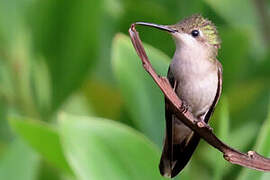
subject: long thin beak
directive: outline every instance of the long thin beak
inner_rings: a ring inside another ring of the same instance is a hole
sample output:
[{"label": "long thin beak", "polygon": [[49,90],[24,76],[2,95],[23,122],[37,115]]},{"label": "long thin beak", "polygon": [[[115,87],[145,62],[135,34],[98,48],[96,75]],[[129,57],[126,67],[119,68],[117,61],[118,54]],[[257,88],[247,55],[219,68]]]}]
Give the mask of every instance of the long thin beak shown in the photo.
[{"label": "long thin beak", "polygon": [[137,22],[134,24],[140,25],[153,27],[161,30],[167,31],[171,33],[174,33],[179,31],[170,27],[169,26],[156,24],[144,22]]}]

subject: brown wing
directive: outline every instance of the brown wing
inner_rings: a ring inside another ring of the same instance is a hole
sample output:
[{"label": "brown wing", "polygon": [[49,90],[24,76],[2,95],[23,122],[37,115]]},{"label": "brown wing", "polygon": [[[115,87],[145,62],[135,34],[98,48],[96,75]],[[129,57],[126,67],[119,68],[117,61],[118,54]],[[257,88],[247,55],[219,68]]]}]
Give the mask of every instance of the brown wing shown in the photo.
[{"label": "brown wing", "polygon": [[[165,140],[163,150],[159,166],[160,172],[163,176],[172,177],[176,176],[186,165],[191,157],[197,146],[200,140],[199,136],[188,128],[178,119],[172,114],[167,100],[165,97],[165,106],[166,128]],[[220,97],[222,86],[222,68],[221,64],[217,61],[218,65],[218,82],[216,95],[212,105],[206,114],[204,121],[208,122],[211,116]],[[168,74],[168,78],[172,87],[177,84],[169,68]],[[185,138],[174,138],[179,135]]]},{"label": "brown wing", "polygon": [[[159,166],[160,171],[161,175],[168,177],[170,177],[172,169],[173,157],[173,115],[169,106],[168,100],[169,99],[165,98],[165,117],[166,121],[165,138],[163,148],[163,150]],[[167,77],[172,87],[174,87],[175,83],[176,83],[172,74],[169,67]]]},{"label": "brown wing", "polygon": [[206,115],[204,119],[205,122],[207,123],[209,120],[214,111],[218,101],[219,101],[221,95],[222,87],[222,67],[221,63],[217,60],[216,61],[218,68],[218,85],[216,95],[212,105],[211,106]]}]

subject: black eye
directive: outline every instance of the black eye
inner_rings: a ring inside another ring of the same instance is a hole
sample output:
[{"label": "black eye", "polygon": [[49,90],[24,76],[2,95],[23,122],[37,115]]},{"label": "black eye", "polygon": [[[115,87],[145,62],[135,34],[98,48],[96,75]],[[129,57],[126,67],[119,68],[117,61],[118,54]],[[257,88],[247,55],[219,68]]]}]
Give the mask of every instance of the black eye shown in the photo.
[{"label": "black eye", "polygon": [[197,30],[193,30],[191,33],[192,36],[195,37],[199,36],[199,31]]}]

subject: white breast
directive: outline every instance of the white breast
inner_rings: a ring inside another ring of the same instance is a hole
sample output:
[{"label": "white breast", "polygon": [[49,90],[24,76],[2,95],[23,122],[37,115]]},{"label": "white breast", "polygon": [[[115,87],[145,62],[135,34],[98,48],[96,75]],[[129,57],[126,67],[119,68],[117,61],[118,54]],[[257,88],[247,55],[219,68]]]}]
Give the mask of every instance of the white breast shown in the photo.
[{"label": "white breast", "polygon": [[215,64],[207,59],[199,52],[194,53],[190,52],[185,52],[188,51],[182,48],[181,51],[176,51],[172,62],[170,66],[170,69],[174,77],[178,84],[176,91],[181,100],[185,101],[185,102],[189,107],[194,116],[198,117],[206,113],[212,104],[216,95],[218,84],[218,79],[217,72],[218,70]]}]

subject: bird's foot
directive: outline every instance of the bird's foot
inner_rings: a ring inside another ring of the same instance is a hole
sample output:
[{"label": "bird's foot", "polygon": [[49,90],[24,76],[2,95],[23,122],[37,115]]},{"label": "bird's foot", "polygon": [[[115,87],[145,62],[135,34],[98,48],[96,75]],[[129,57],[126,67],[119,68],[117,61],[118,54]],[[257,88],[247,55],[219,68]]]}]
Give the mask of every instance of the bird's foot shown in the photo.
[{"label": "bird's foot", "polygon": [[184,103],[186,102],[182,100],[182,103],[180,109],[181,113],[186,113],[189,109],[189,105],[188,107],[187,103]]}]

